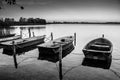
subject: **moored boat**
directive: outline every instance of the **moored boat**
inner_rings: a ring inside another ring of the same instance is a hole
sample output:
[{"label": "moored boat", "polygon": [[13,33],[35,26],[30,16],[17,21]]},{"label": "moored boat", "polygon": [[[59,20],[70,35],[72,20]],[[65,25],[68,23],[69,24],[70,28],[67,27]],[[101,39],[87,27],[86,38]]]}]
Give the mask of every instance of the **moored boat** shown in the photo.
[{"label": "moored boat", "polygon": [[94,59],[98,60],[102,60],[109,61],[109,58],[110,60],[112,56],[113,46],[111,42],[112,41],[107,40],[109,39],[104,38],[104,35],[103,37],[95,39],[89,42],[83,49],[84,50],[82,50],[85,56],[85,58]]},{"label": "moored boat", "polygon": [[14,40],[19,39],[22,37],[19,35],[17,35],[15,36],[3,38],[0,38],[0,43],[3,42]]},{"label": "moored boat", "polygon": [[39,51],[39,55],[38,59],[42,59],[40,58],[45,57],[43,58],[48,57],[46,58],[50,57],[48,58],[52,60],[55,59],[53,60],[58,61],[59,57],[58,59],[60,44],[62,47],[62,57],[66,56],[68,54],[73,50],[74,50],[73,39],[74,39],[73,36],[64,36],[66,37],[62,37],[48,42],[41,44],[37,46]]},{"label": "moored boat", "polygon": [[15,36],[15,34],[3,34],[5,35],[0,35],[0,40],[2,38],[6,38]]},{"label": "moored boat", "polygon": [[[13,47],[15,44],[16,48],[15,47],[16,50],[16,54],[22,54],[20,53],[25,52],[23,51],[27,49],[25,48],[29,48],[35,46],[39,44],[44,43],[45,35],[41,35],[43,36],[38,36],[29,38],[19,39],[16,40],[4,42],[0,43],[0,46],[3,47],[3,54],[13,55]],[[14,41],[14,45],[13,46],[13,41]]]}]

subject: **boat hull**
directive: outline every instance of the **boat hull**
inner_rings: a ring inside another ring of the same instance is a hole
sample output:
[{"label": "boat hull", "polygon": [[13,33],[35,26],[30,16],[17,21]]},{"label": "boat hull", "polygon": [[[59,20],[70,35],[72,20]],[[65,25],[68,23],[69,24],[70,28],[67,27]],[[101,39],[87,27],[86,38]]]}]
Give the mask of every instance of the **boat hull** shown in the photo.
[{"label": "boat hull", "polygon": [[[54,47],[47,47],[43,46],[45,47],[41,46],[38,46],[39,54],[38,60],[39,59],[44,59],[42,60],[46,59],[50,61],[55,62],[59,60],[59,54],[60,50],[59,52],[60,44],[58,44],[56,48],[56,46]],[[71,41],[66,44],[63,43],[62,46],[62,58],[66,56],[67,54],[71,53],[74,49],[73,40]],[[55,39],[53,42],[56,41]],[[53,45],[52,43],[51,46]],[[42,45],[44,45],[43,43]],[[48,41],[48,43],[49,43],[49,42]],[[51,43],[51,42],[50,41],[50,43]],[[58,47],[58,45],[59,45],[59,46]]]},{"label": "boat hull", "polygon": [[111,56],[112,52],[112,50],[113,46],[111,42],[108,40],[104,38],[99,38],[95,39],[89,42],[83,49],[84,50],[82,50],[85,56],[85,58],[98,60],[102,60],[106,61],[111,58],[112,54]]},{"label": "boat hull", "polygon": [[0,38],[0,43],[3,42],[14,40],[19,39],[22,37],[19,35],[16,36],[4,38]]},{"label": "boat hull", "polygon": [[5,35],[0,35],[0,38],[6,38],[15,36],[15,34],[9,34]]},{"label": "boat hull", "polygon": [[[44,43],[45,36],[41,36],[39,37],[40,36],[36,37],[38,38],[34,37],[24,39],[14,40],[16,42],[15,47],[16,45],[16,54],[20,55],[21,54],[28,51],[33,49],[37,47],[35,46],[42,43]],[[0,44],[2,47],[3,45],[3,54],[12,55],[13,55],[13,44],[7,44],[9,45],[2,43],[4,44]],[[34,39],[35,38],[37,39]],[[21,41],[22,41],[22,42],[21,43]]]}]

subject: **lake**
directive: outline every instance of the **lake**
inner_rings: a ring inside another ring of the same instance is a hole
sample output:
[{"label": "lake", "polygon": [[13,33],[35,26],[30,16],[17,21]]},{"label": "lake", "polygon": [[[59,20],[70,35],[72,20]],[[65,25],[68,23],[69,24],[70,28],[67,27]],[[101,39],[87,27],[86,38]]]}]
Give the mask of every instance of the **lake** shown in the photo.
[{"label": "lake", "polygon": [[[75,32],[76,34],[76,43],[77,43],[74,50],[72,52],[62,59],[63,63],[63,73],[65,73],[63,80],[119,80],[120,76],[120,52],[120,35],[119,37],[120,31],[120,25],[99,24],[50,24],[48,25],[37,25],[31,26],[33,25],[27,26],[13,26],[9,29],[10,31],[10,33],[15,33],[18,35],[20,35],[20,31],[22,31],[22,37],[24,38],[29,37],[28,30],[29,28],[31,31],[31,37],[34,32],[35,37],[36,36],[40,35],[44,35],[44,34],[49,38],[52,31],[54,39],[57,38],[64,36],[74,35]],[[46,60],[37,60],[38,54],[38,49],[35,49],[28,52],[27,52],[23,55],[17,56],[17,59],[19,64],[18,69],[15,69],[14,66],[13,61],[13,57],[6,55],[0,54],[0,80],[8,80],[6,79],[13,80],[49,80],[47,79],[51,78],[51,80],[59,80],[58,71],[58,62],[56,63],[50,62]],[[84,57],[82,50],[85,45],[90,41],[97,38],[102,37],[102,35],[103,33],[105,37],[113,43],[112,62],[110,68],[111,69],[105,69],[97,67],[85,66],[81,65],[83,61]],[[2,49],[0,49],[1,54],[2,53]]]}]

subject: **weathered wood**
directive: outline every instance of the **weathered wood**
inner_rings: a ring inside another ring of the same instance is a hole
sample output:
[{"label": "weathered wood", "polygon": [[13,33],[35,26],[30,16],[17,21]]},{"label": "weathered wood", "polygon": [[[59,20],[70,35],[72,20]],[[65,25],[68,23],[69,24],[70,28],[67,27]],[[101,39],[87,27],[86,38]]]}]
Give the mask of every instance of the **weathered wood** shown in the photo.
[{"label": "weathered wood", "polygon": [[35,35],[33,31],[32,34],[33,32],[33,37],[35,37]]},{"label": "weathered wood", "polygon": [[86,44],[82,51],[83,51],[83,52],[85,56],[85,58],[88,58],[93,59],[93,57],[97,57],[98,60],[104,60],[102,59],[107,60],[108,57],[111,56],[113,50],[113,46],[111,42],[112,41],[110,41],[107,39],[103,37],[105,36],[98,38],[90,41],[90,42]]},{"label": "weathered wood", "polygon": [[59,54],[59,79],[62,80],[63,79],[62,70],[62,45],[60,45]]},{"label": "weathered wood", "polygon": [[22,39],[22,30],[20,30],[20,35]]},{"label": "weathered wood", "polygon": [[13,56],[15,68],[19,67],[18,66],[16,56],[16,46],[14,41],[12,42],[13,46]]},{"label": "weathered wood", "polygon": [[[17,47],[16,51],[17,49],[17,54],[23,52],[23,50],[27,49],[26,48],[35,46],[39,44],[44,43],[45,35],[42,36],[38,36],[29,38],[19,39],[13,41],[16,43]],[[12,49],[13,45],[12,43],[11,45],[12,41],[6,41],[8,42],[4,42],[0,43],[0,46],[4,48],[3,50],[7,50],[2,52],[5,52],[2,54],[8,54],[12,55],[13,54],[13,50]],[[6,52],[7,51],[9,52]],[[11,54],[11,52],[12,52],[12,53]]]},{"label": "weathered wood", "polygon": [[53,33],[51,31],[51,40],[53,40]]},{"label": "weathered wood", "polygon": [[61,44],[62,46],[62,58],[66,56],[67,54],[72,53],[70,52],[74,50],[73,40],[73,36],[64,36],[66,37],[62,37],[52,40],[53,41],[49,41],[45,43],[41,44],[37,46],[39,51],[39,55],[38,59],[42,58],[43,59],[42,57],[44,57],[44,59],[47,58],[49,58],[48,61],[56,62],[59,61],[59,50],[58,50]]},{"label": "weathered wood", "polygon": [[31,37],[31,32],[30,28],[28,28],[29,38]]},{"label": "weathered wood", "polygon": [[12,41],[13,40],[20,39],[22,37],[18,35],[16,36],[6,38],[2,38],[1,37],[0,42]]},{"label": "weathered wood", "polygon": [[74,44],[76,47],[76,33],[74,33]]}]

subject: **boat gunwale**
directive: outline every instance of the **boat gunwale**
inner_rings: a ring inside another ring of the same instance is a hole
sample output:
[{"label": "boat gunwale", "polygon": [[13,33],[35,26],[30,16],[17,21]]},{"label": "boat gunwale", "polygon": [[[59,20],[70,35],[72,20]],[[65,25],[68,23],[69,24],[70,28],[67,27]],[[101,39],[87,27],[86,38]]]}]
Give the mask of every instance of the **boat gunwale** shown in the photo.
[{"label": "boat gunwale", "polygon": [[[110,50],[109,50],[112,54],[113,48],[113,44],[111,43],[112,42],[107,39],[102,37],[98,38],[92,40],[87,43],[83,49],[84,50],[90,49],[88,47],[88,45],[93,44],[93,42],[94,42],[100,39],[103,39],[110,43]],[[97,51],[99,51],[98,49]]]},{"label": "boat gunwale", "polygon": [[[53,49],[51,48],[55,49],[53,48],[59,48],[61,44],[63,46],[73,42],[73,37],[74,39],[73,35],[71,39],[70,37],[72,36],[64,36],[66,37],[61,37],[51,41],[38,45],[36,46],[39,48],[48,48]],[[68,37],[68,40],[64,42],[56,42],[62,39],[66,38],[67,39]],[[51,43],[50,44],[48,47],[47,44],[47,43]],[[45,44],[46,46],[44,46]],[[69,40],[69,38],[70,38],[70,39]],[[55,44],[54,45],[54,43],[55,43]]]},{"label": "boat gunwale", "polygon": [[[39,36],[28,38],[21,39],[13,40],[11,41],[17,41],[19,42],[15,42],[15,45],[20,45],[26,43],[30,41],[30,42],[33,41],[33,40],[28,40],[26,39],[37,38],[35,39],[34,40],[45,38],[46,35],[41,35],[43,36]],[[7,44],[7,42],[0,43],[0,45],[9,46],[13,46],[12,42],[10,41],[7,41],[12,43]],[[19,40],[20,41],[18,41],[18,40]]]}]

